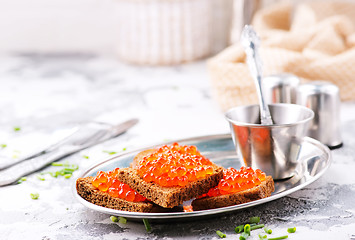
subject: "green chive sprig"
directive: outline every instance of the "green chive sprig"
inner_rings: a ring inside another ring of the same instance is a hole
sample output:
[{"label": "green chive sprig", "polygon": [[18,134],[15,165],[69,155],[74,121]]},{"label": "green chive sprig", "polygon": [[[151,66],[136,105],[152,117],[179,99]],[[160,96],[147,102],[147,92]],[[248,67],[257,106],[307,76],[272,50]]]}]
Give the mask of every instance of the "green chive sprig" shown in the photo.
[{"label": "green chive sprig", "polygon": [[241,234],[239,238],[239,240],[245,240],[251,235],[245,232],[244,232],[242,233]]},{"label": "green chive sprig", "polygon": [[264,229],[265,233],[270,234],[272,233],[272,230],[266,227],[264,227]]},{"label": "green chive sprig", "polygon": [[45,181],[45,178],[40,175],[36,175],[37,179],[41,181]]},{"label": "green chive sprig", "polygon": [[249,223],[253,223],[258,224],[260,221],[260,217],[251,217],[249,221],[251,222]]},{"label": "green chive sprig", "polygon": [[111,151],[103,150],[103,152],[108,154],[111,155],[117,154],[117,152],[113,151]]},{"label": "green chive sprig", "polygon": [[259,233],[259,235],[258,235],[260,240],[262,240],[267,239],[267,235],[262,235],[264,234]]},{"label": "green chive sprig", "polygon": [[255,225],[250,227],[251,232],[253,230],[259,229],[264,227],[264,224],[258,224],[260,225]]},{"label": "green chive sprig", "polygon": [[39,197],[39,193],[31,193],[30,195],[33,200],[37,200]]},{"label": "green chive sprig", "polygon": [[76,164],[70,164],[66,162],[66,163],[53,162],[52,164],[51,162],[51,166],[62,167],[64,168],[58,171],[52,172],[45,172],[41,173],[41,175],[48,174],[50,174],[52,177],[57,178],[58,176],[62,176],[67,179],[71,178],[73,172],[79,169],[79,166]]},{"label": "green chive sprig", "polygon": [[235,230],[236,233],[240,233],[244,231],[244,225],[240,225],[236,227]]},{"label": "green chive sprig", "polygon": [[287,239],[288,237],[288,235],[284,235],[282,236],[281,236],[273,238],[268,238],[268,240],[274,240]]},{"label": "green chive sprig", "polygon": [[119,223],[124,224],[128,223],[127,222],[127,219],[123,217],[119,217]]},{"label": "green chive sprig", "polygon": [[27,181],[27,177],[23,177],[21,178],[16,182],[19,184],[20,184],[25,181]]},{"label": "green chive sprig", "polygon": [[249,224],[246,224],[244,227],[244,232],[248,234],[249,235],[250,235],[251,227]]},{"label": "green chive sprig", "polygon": [[216,234],[221,238],[226,238],[226,234],[225,234],[222,232],[218,230],[217,229]]},{"label": "green chive sprig", "polygon": [[151,231],[151,227],[149,222],[148,219],[143,219],[143,221],[146,231],[149,232]]}]

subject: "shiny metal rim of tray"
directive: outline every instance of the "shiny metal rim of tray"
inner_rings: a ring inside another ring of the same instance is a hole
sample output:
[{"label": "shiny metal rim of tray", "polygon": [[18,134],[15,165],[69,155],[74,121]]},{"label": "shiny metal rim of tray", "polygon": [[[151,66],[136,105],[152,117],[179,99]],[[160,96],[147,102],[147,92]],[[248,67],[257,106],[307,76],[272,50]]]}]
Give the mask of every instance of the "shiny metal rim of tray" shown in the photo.
[{"label": "shiny metal rim of tray", "polygon": [[[275,182],[275,190],[270,197],[254,201],[247,203],[220,208],[190,212],[177,211],[178,212],[156,213],[145,213],[122,211],[99,206],[91,203],[87,201],[77,194],[75,184],[73,187],[73,193],[78,201],[88,208],[102,213],[134,219],[177,219],[198,217],[230,212],[262,204],[275,200],[299,190],[310,184],[323,175],[330,165],[332,160],[329,148],[318,141],[309,137],[305,137],[302,142],[301,147],[301,151],[299,157],[299,163],[293,177],[287,180]],[[174,141],[180,144],[191,145],[196,145],[199,151],[215,163],[224,167],[230,167],[239,168],[241,165],[235,152],[235,148],[231,137],[228,133],[221,135],[212,135],[178,140]],[[165,144],[170,144],[169,142],[140,149],[122,154],[104,161],[93,166],[83,173],[80,177],[94,176],[98,170],[108,171],[118,167],[128,167],[137,153],[145,149],[151,148]]]}]

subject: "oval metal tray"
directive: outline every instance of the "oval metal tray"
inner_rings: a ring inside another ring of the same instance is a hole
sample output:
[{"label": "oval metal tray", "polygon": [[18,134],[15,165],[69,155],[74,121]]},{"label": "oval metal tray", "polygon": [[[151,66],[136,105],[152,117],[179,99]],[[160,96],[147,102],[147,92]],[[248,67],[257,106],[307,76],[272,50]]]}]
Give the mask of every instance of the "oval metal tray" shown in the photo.
[{"label": "oval metal tray", "polygon": [[[73,187],[73,193],[77,200],[85,206],[93,210],[107,214],[125,217],[131,219],[176,219],[189,218],[212,215],[234,211],[262,204],[285,196],[305,187],[319,178],[327,170],[331,163],[331,154],[329,148],[318,141],[311,138],[305,137],[302,142],[299,157],[299,164],[296,169],[294,176],[287,180],[279,181],[275,182],[275,190],[270,197],[243,204],[214,209],[190,212],[186,212],[180,211],[164,213],[145,213],[122,211],[116,210],[95,205],[83,199],[76,191],[75,184]],[[221,135],[214,135],[185,139],[173,141],[186,145],[195,145],[202,154],[218,165],[225,167],[233,167],[238,169],[241,165],[235,152],[235,148],[231,137],[228,133]],[[114,157],[93,166],[83,173],[80,177],[95,176],[98,171],[110,171],[117,167],[128,167],[137,153],[145,149],[156,147],[157,146],[151,146],[146,148],[133,151]]]}]

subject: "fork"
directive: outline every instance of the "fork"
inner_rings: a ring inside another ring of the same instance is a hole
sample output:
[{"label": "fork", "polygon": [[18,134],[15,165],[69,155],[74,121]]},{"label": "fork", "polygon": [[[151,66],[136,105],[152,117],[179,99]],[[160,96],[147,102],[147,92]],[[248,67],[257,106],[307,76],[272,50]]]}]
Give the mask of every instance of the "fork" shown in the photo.
[{"label": "fork", "polygon": [[116,126],[112,126],[104,123],[91,123],[81,128],[74,134],[68,137],[65,142],[60,143],[55,149],[48,153],[23,161],[4,170],[0,171],[0,186],[7,185],[16,181],[21,177],[40,169],[46,166],[50,163],[65,157],[74,153],[80,150],[84,149],[118,135],[122,133],[137,123],[139,121],[136,119],[132,119]]}]

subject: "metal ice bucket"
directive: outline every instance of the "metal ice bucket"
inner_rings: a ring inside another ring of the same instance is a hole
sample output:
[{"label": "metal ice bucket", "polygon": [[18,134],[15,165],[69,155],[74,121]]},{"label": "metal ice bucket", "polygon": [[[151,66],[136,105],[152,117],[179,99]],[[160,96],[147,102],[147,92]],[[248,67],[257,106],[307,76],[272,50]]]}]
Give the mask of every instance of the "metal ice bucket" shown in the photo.
[{"label": "metal ice bucket", "polygon": [[260,116],[259,105],[252,105],[233,108],[226,113],[226,117],[230,124],[232,136],[236,147],[237,152],[244,166],[249,166],[255,169],[260,169],[275,179],[283,179],[292,177],[298,162],[302,139],[305,136],[308,129],[308,125],[314,116],[314,114],[312,110],[303,106],[292,104],[271,104],[269,107],[274,123],[273,125],[260,125]]}]

